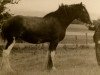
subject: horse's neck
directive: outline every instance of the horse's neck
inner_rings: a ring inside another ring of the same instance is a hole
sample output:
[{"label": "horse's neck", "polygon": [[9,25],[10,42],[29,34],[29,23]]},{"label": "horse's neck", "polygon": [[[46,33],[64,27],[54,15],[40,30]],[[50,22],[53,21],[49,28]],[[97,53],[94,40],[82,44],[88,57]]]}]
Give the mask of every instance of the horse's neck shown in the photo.
[{"label": "horse's neck", "polygon": [[[63,25],[63,26],[67,28],[71,23],[74,19],[75,21],[75,14],[73,14],[69,12],[70,13],[67,13],[64,15],[59,16],[58,18],[61,22]],[[67,16],[67,14],[68,14],[68,15]]]},{"label": "horse's neck", "polygon": [[44,18],[49,18],[55,16],[55,14],[56,13],[52,12],[48,14],[43,17]]},{"label": "horse's neck", "polygon": [[63,12],[59,14],[58,12],[52,12],[44,16],[44,18],[49,18],[47,17],[51,18],[49,17],[54,17],[58,20],[60,21],[58,22],[62,23],[60,24],[67,28],[70,24],[75,18],[75,16],[74,12],[71,11],[67,12],[63,11],[66,13],[64,14]]}]

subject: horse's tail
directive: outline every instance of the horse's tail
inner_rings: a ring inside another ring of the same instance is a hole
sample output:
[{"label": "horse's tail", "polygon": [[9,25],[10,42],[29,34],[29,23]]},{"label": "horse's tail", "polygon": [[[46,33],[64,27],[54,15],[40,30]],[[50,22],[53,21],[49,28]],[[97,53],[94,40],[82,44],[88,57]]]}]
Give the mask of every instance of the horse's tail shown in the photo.
[{"label": "horse's tail", "polygon": [[10,34],[9,29],[10,31],[9,27],[11,23],[12,19],[11,21],[12,18],[10,18],[4,22],[1,27],[1,37],[4,41],[8,39],[6,38],[8,38]]},{"label": "horse's tail", "polygon": [[9,20],[8,20],[4,22],[1,27],[1,39],[5,41],[6,39],[7,41],[7,35],[8,37],[9,33],[7,29],[8,25],[9,27],[9,22],[8,24]]},{"label": "horse's tail", "polygon": [[2,38],[5,42],[6,38],[5,33],[4,24],[3,24],[1,28],[1,40]]}]

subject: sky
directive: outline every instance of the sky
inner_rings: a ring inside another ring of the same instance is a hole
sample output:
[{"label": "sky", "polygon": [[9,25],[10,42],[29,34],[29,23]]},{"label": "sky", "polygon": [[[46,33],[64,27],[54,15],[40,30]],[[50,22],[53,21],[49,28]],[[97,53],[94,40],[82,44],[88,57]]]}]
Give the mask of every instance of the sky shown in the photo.
[{"label": "sky", "polygon": [[86,7],[90,15],[91,19],[96,19],[100,18],[100,0],[22,0],[17,4],[7,5],[7,8],[8,6],[10,10],[11,8],[11,12],[15,14],[27,15],[29,13],[25,14],[24,12],[31,12],[31,13],[35,11],[39,11],[47,13],[49,13],[49,12],[57,10],[58,6],[62,4],[60,3],[71,5],[69,4],[74,4],[75,3],[76,4],[82,2]]}]

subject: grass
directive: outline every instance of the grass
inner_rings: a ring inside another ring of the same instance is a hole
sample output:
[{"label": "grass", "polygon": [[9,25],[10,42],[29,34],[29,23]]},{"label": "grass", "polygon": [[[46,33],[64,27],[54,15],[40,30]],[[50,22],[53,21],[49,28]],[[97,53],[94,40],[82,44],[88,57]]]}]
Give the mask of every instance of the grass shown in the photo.
[{"label": "grass", "polygon": [[[61,46],[58,46],[57,49],[55,59],[56,66],[55,64],[56,68],[57,66],[57,71],[55,71],[47,72],[45,69],[45,65],[47,60],[46,57],[47,50],[47,46],[46,45],[45,49],[36,50],[32,45],[30,46],[27,45],[26,47],[22,49],[20,48],[17,49],[15,48],[14,47],[10,56],[10,60],[12,68],[16,71],[18,75],[62,75],[60,74],[67,75],[65,74],[71,75],[99,75],[100,73],[99,74],[99,69],[96,61],[95,52],[94,48],[84,48],[86,47],[80,48],[81,47],[76,48],[66,47],[67,48],[62,47],[65,45]],[[97,73],[98,71],[98,74]]]}]

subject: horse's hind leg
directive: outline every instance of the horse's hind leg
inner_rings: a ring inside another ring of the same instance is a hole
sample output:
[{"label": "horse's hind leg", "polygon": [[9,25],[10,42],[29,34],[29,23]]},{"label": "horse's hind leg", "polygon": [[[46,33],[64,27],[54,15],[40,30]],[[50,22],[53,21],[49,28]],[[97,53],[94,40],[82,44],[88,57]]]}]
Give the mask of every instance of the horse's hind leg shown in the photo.
[{"label": "horse's hind leg", "polygon": [[1,70],[1,71],[8,72],[12,72],[13,71],[10,66],[9,59],[9,55],[11,51],[11,50],[15,43],[15,38],[9,38],[8,40],[7,38],[7,43],[5,49],[4,51],[3,49],[2,57]]}]

